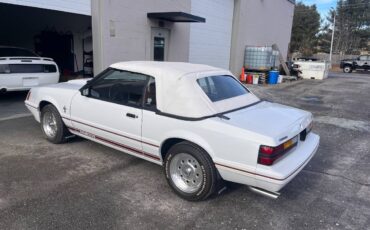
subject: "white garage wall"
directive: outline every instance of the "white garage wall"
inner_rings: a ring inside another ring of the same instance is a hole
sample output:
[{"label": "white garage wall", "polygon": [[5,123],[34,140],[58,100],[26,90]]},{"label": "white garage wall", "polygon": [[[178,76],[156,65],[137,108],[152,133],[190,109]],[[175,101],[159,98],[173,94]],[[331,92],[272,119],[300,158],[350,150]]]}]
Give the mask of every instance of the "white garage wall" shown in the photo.
[{"label": "white garage wall", "polygon": [[147,12],[190,12],[190,0],[116,0],[92,0],[92,18],[94,61],[94,70],[96,74],[115,62],[123,61],[142,60],[151,60],[151,28],[163,27],[170,30],[170,39],[168,53],[168,61],[180,61],[187,62],[189,55],[189,33],[190,27],[189,23],[175,23],[164,21],[164,26],[159,26],[158,20],[148,19]]},{"label": "white garage wall", "polygon": [[235,0],[234,22],[233,41],[232,41],[230,69],[235,75],[239,75],[243,66],[245,45],[258,46],[270,46],[274,43],[278,45],[282,55],[285,57],[287,56],[289,43],[290,41],[294,10],[294,3],[290,0]]},{"label": "white garage wall", "polygon": [[230,52],[232,27],[234,0],[192,0],[191,5],[191,12],[192,14],[206,18],[206,23],[191,23],[190,30],[189,62],[196,63],[206,64],[227,69],[229,69]]},{"label": "white garage wall", "polygon": [[0,0],[0,3],[6,3],[18,5],[34,7],[46,9],[62,11],[66,12],[79,14],[86,15],[91,15],[91,0]]}]

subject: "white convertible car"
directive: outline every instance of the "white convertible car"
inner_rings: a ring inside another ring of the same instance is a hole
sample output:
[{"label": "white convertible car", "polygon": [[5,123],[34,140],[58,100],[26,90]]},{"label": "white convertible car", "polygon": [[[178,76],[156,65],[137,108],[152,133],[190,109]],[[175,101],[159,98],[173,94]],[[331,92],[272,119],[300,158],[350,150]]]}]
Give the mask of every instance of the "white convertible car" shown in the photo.
[{"label": "white convertible car", "polygon": [[91,80],[76,80],[32,89],[24,102],[39,123],[46,138],[53,143],[62,143],[73,134],[89,139],[127,153],[164,166],[165,175],[169,184],[178,195],[188,200],[204,200],[215,191],[220,179],[248,185],[252,190],[271,197],[277,197],[278,191],[297,175],[315,154],[319,144],[319,136],[311,132],[312,122],[312,114],[302,110],[261,100],[246,88],[228,71],[210,66],[185,63],[157,62],[121,62],[113,65]]}]

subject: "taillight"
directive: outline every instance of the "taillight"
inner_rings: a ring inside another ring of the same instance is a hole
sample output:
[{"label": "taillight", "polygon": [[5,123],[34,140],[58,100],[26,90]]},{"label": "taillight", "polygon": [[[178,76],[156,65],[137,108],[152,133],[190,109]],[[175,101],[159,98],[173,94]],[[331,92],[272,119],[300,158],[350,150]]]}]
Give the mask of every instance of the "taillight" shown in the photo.
[{"label": "taillight", "polygon": [[291,149],[297,145],[298,140],[298,136],[295,136],[295,137],[283,143],[278,146],[274,147],[263,145],[260,146],[258,158],[258,163],[264,165],[272,165],[274,162],[276,160],[287,152]]},{"label": "taillight", "polygon": [[30,100],[29,99],[31,95],[31,91],[30,89],[27,95],[26,100]]},{"label": "taillight", "polygon": [[308,133],[312,130],[313,126],[313,122],[311,121],[309,125],[307,126],[306,131]]},{"label": "taillight", "polygon": [[313,122],[311,121],[309,125],[300,133],[300,139],[301,141],[305,141],[307,136],[309,133],[310,132],[311,132],[313,126]]}]

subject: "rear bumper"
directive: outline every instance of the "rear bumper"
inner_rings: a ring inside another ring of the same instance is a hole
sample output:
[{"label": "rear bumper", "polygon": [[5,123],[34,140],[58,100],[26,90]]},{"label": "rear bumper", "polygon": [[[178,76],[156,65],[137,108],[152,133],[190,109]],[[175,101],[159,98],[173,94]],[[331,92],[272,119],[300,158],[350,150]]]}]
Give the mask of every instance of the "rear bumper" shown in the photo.
[{"label": "rear bumper", "polygon": [[4,89],[7,91],[25,91],[31,89],[31,88],[45,85],[54,84],[58,83],[60,77],[58,72],[56,73],[34,73],[12,74],[1,74],[0,77],[0,89]]},{"label": "rear bumper", "polygon": [[300,141],[296,147],[280,158],[271,166],[266,166],[258,164],[255,169],[244,167],[246,166],[239,166],[235,164],[231,165],[226,162],[215,162],[216,167],[222,178],[225,180],[260,188],[272,192],[277,192],[290,182],[305,166],[310,161],[317,151],[319,145],[320,137],[312,132],[306,136],[306,141]]},{"label": "rear bumper", "polygon": [[316,153],[318,148],[319,144],[320,137],[317,135],[311,132],[307,137],[304,142],[299,142],[298,147],[278,161],[272,166],[268,166],[258,165],[256,171],[256,187],[262,188],[266,190],[276,192],[283,188],[287,184],[303,169]]}]

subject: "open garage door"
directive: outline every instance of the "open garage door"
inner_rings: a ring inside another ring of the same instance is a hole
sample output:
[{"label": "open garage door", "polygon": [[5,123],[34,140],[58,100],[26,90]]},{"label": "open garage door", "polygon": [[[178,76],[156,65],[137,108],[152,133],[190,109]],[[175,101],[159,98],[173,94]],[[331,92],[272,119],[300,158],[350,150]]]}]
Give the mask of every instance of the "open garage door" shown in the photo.
[{"label": "open garage door", "polygon": [[41,56],[53,58],[57,63],[64,78],[79,75],[92,75],[92,44],[91,21],[91,16],[82,14],[78,14],[47,9],[18,5],[4,3],[0,3],[0,25],[1,31],[0,42],[0,46],[11,46],[27,48],[35,52]]}]

